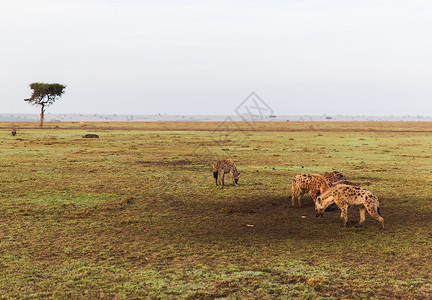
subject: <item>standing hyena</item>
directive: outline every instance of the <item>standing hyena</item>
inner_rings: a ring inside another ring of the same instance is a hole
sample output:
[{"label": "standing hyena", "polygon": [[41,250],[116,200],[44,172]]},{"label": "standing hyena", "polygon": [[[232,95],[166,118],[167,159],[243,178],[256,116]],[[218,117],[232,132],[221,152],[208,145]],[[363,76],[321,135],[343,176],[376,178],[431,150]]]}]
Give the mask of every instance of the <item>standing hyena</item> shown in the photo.
[{"label": "standing hyena", "polygon": [[229,173],[231,174],[233,181],[234,185],[238,187],[238,183],[240,172],[238,172],[237,168],[233,160],[231,159],[225,159],[223,160],[217,161],[213,166],[213,175],[216,181],[216,185],[217,187],[219,183],[223,188],[224,184],[224,174]]},{"label": "standing hyena", "polygon": [[346,180],[346,178],[341,172],[335,171],[331,171],[323,174],[323,176],[327,182],[328,185],[331,186],[333,185],[333,183],[343,180]]},{"label": "standing hyena", "polygon": [[334,202],[341,210],[341,218],[346,226],[348,219],[348,215],[347,213],[349,206],[358,206],[360,211],[360,219],[358,226],[362,225],[365,220],[366,209],[370,215],[381,223],[382,229],[384,229],[384,221],[379,212],[379,202],[377,197],[371,192],[361,187],[340,184],[333,187],[318,197],[315,206],[317,213],[317,217],[322,217],[325,208]]},{"label": "standing hyena", "polygon": [[326,191],[329,187],[324,177],[318,174],[300,174],[295,177],[292,182],[292,206],[296,205],[295,204],[295,199],[298,195],[298,203],[301,208],[301,199],[304,194],[307,193],[309,194],[314,202],[316,201],[316,197]]}]

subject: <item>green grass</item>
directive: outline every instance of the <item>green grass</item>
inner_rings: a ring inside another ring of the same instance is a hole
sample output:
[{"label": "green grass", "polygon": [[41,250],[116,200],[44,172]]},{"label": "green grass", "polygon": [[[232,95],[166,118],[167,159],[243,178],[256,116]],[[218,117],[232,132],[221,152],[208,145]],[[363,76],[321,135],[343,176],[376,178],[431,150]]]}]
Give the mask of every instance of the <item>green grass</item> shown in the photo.
[{"label": "green grass", "polygon": [[[351,122],[279,123],[236,124],[241,131],[220,135],[220,123],[46,123],[46,129],[36,129],[37,124],[17,123],[18,136],[8,136],[12,124],[0,123],[3,136],[0,142],[0,271],[0,298],[106,298],[110,299],[137,298],[182,298],[186,299],[243,298],[277,299],[282,298],[432,298],[432,228],[431,217],[432,123]],[[352,208],[349,213],[349,227],[343,228],[337,211],[327,211],[322,219],[316,219],[312,200],[305,196],[302,208],[290,207],[291,179],[301,172],[322,173],[329,170],[338,170],[379,197],[387,230],[380,230],[380,224],[367,215],[365,226],[358,228],[353,225],[359,220],[358,209]],[[233,187],[228,175],[225,189],[216,188],[210,167],[215,159],[233,157],[241,173],[239,188]],[[85,133],[98,133],[100,139],[81,139]]]}]

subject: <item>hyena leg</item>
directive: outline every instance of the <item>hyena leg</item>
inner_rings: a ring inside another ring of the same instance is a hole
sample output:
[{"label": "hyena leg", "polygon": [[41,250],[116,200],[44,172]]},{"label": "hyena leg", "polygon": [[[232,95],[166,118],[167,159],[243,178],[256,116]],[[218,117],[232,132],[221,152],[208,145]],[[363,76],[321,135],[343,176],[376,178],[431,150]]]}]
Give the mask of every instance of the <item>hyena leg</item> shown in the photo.
[{"label": "hyena leg", "polygon": [[384,218],[382,218],[378,212],[377,206],[375,205],[373,206],[366,206],[366,208],[369,214],[374,218],[381,223],[381,226],[383,230],[384,228]]},{"label": "hyena leg", "polygon": [[296,205],[295,204],[295,200],[297,196],[298,192],[297,186],[293,184],[292,187],[292,199],[291,197],[292,202],[292,206]]},{"label": "hyena leg", "polygon": [[304,196],[305,192],[304,191],[300,189],[300,193],[298,197],[298,203],[300,208],[302,206],[301,202],[301,198]]},{"label": "hyena leg", "polygon": [[343,222],[344,227],[346,227],[348,219],[348,206],[346,205],[340,208],[341,210],[341,215],[340,217]]},{"label": "hyena leg", "polygon": [[220,170],[218,173],[218,180],[219,184],[221,187],[222,189],[224,185],[224,181],[223,178],[224,180],[224,175],[223,171],[221,172]]},{"label": "hyena leg", "polygon": [[357,226],[361,226],[365,221],[365,217],[366,209],[365,207],[360,207],[359,209],[360,217],[359,224],[358,222]]}]

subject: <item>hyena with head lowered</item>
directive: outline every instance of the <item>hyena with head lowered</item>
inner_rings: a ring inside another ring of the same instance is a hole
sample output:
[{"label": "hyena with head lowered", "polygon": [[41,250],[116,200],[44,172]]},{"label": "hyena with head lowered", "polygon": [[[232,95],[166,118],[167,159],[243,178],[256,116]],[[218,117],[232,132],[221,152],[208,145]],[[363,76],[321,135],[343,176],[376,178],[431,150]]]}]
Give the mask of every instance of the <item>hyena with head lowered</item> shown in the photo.
[{"label": "hyena with head lowered", "polygon": [[224,184],[224,174],[229,173],[231,174],[233,181],[234,185],[238,187],[238,183],[240,172],[238,171],[233,159],[225,159],[223,160],[217,161],[213,166],[213,175],[216,181],[216,185],[217,187],[219,183],[223,188]]},{"label": "hyena with head lowered", "polygon": [[318,174],[300,174],[295,177],[292,182],[292,206],[296,205],[295,204],[295,199],[298,195],[298,203],[301,208],[301,199],[304,194],[307,193],[309,194],[314,202],[316,201],[316,197],[326,191],[329,187],[324,177]]},{"label": "hyena with head lowered", "polygon": [[348,208],[351,206],[358,206],[360,211],[360,219],[358,226],[362,225],[365,221],[365,212],[367,211],[374,218],[381,223],[382,230],[384,227],[384,218],[382,218],[379,212],[379,202],[377,197],[371,192],[361,187],[348,185],[339,184],[331,188],[318,197],[315,206],[317,213],[317,217],[321,217],[324,211],[330,204],[335,203],[341,210],[341,218],[346,226],[348,219]]}]

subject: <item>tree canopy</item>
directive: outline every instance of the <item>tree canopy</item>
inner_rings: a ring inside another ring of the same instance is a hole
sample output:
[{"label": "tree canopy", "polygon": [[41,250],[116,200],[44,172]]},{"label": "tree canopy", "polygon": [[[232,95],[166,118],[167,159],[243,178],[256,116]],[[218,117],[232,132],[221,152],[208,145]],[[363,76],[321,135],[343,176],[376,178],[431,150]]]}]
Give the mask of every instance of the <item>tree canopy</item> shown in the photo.
[{"label": "tree canopy", "polygon": [[41,105],[48,106],[52,104],[56,101],[58,97],[61,97],[64,93],[65,86],[58,83],[49,84],[47,83],[33,83],[29,85],[33,92],[32,96],[28,99],[24,100],[31,103],[34,105]]},{"label": "tree canopy", "polygon": [[47,84],[49,83],[30,83],[30,87],[33,91],[32,96],[28,99],[23,99],[26,101],[34,105],[41,105],[41,112],[40,127],[44,126],[43,125],[43,121],[44,113],[47,107],[52,104],[64,94],[65,86],[61,84],[57,83]]}]

